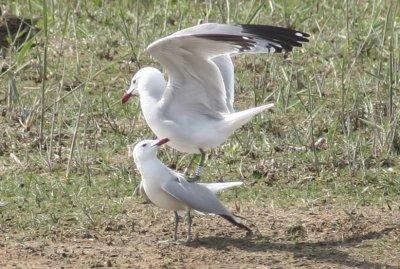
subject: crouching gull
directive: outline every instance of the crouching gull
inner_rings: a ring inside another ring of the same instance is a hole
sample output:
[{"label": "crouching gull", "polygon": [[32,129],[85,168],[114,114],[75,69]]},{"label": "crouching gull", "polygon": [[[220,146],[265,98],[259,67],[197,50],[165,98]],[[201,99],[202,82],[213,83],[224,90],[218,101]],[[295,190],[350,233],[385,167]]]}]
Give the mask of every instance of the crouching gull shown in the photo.
[{"label": "crouching gull", "polygon": [[251,229],[244,224],[239,217],[227,209],[218,199],[215,194],[226,189],[242,185],[242,182],[203,183],[188,182],[183,175],[169,168],[160,161],[157,157],[157,149],[170,140],[165,138],[160,140],[144,140],[135,145],[132,151],[135,163],[142,177],[141,185],[142,191],[151,202],[158,207],[173,211],[175,216],[175,226],[173,240],[177,242],[177,232],[179,220],[178,211],[187,211],[188,223],[187,241],[192,241],[191,230],[192,221],[190,211],[194,210],[202,213],[218,215],[225,219],[234,225],[251,233]]}]

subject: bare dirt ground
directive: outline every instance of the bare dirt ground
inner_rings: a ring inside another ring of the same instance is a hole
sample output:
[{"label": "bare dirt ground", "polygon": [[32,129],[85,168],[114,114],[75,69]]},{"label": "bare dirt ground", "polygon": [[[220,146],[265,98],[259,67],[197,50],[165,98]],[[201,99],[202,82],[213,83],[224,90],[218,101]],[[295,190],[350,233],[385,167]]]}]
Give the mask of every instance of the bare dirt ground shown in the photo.
[{"label": "bare dirt ground", "polygon": [[[158,243],[160,239],[168,239],[172,234],[172,217],[169,213],[146,204],[139,204],[127,212],[126,218],[120,222],[106,222],[100,227],[83,233],[67,232],[67,228],[54,231],[46,235],[33,235],[28,232],[6,233],[0,234],[0,268],[93,268],[102,267],[125,268],[323,268],[400,268],[400,211],[370,206],[359,206],[355,209],[339,203],[335,205],[329,204],[315,206],[311,208],[295,207],[275,207],[270,204],[241,206],[240,214],[247,217],[249,221],[256,224],[262,235],[247,238],[244,233],[220,218],[211,216],[195,216],[194,221],[194,242],[177,244]],[[186,227],[181,226],[180,235],[184,237]]]}]

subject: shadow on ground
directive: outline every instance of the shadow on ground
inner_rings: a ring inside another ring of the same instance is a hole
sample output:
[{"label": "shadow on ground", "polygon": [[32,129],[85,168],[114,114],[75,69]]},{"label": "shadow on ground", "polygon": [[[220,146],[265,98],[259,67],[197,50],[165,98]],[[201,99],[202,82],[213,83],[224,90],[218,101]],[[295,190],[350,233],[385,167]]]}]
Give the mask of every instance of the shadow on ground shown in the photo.
[{"label": "shadow on ground", "polygon": [[371,232],[365,234],[352,236],[341,240],[310,242],[289,243],[283,242],[273,242],[269,241],[268,237],[262,236],[254,238],[249,237],[247,238],[211,237],[205,238],[200,238],[189,245],[192,247],[204,247],[219,250],[223,250],[231,246],[251,252],[281,251],[293,253],[295,257],[302,257],[309,260],[322,261],[335,264],[360,268],[364,269],[377,268],[398,269],[399,267],[387,264],[362,260],[358,260],[352,257],[346,252],[336,249],[336,247],[347,247],[356,245],[366,240],[377,239],[386,235],[392,231],[400,227],[400,226],[394,226],[377,231]]}]

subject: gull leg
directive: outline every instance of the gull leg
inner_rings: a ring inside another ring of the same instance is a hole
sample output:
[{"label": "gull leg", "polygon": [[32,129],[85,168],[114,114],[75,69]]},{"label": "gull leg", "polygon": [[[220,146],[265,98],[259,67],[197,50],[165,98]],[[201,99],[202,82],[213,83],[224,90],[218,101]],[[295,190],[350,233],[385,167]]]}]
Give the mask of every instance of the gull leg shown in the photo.
[{"label": "gull leg", "polygon": [[192,165],[197,156],[198,155],[194,154],[193,155],[188,165],[185,169],[184,171],[184,175],[187,176],[188,173],[190,168]]},{"label": "gull leg", "polygon": [[186,242],[191,242],[192,240],[191,228],[192,224],[192,218],[190,213],[190,209],[188,209],[186,215],[188,224],[187,237]]},{"label": "gull leg", "polygon": [[195,175],[195,179],[198,180],[200,179],[200,176],[204,167],[204,165],[206,157],[205,151],[204,151],[201,149],[198,150],[201,152],[201,157],[200,162],[196,170]]},{"label": "gull leg", "polygon": [[177,212],[178,211],[174,211],[175,221],[174,235],[173,240],[176,241],[177,241],[178,237],[177,235],[179,222],[179,216]]},{"label": "gull leg", "polygon": [[204,150],[200,149],[199,149],[201,157],[198,167],[196,168],[195,175],[193,178],[188,178],[189,183],[190,182],[194,182],[199,180],[200,178],[200,176],[204,167],[205,160],[206,158],[206,154]]},{"label": "gull leg", "polygon": [[179,220],[179,216],[177,212],[178,211],[174,211],[174,232],[173,239],[162,240],[158,241],[158,243],[165,244],[180,244],[177,242],[178,236],[178,232]]}]

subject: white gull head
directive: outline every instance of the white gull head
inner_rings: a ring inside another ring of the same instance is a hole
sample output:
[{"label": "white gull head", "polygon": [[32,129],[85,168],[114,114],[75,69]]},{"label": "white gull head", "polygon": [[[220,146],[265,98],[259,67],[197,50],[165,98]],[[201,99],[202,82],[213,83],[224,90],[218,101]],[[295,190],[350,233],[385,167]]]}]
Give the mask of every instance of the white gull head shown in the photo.
[{"label": "white gull head", "polygon": [[127,102],[132,96],[134,96],[146,94],[158,100],[160,99],[166,87],[166,83],[163,75],[158,69],[151,67],[144,67],[137,72],[133,77],[129,89],[125,93],[122,100],[123,103]]},{"label": "white gull head", "polygon": [[133,157],[135,161],[135,163],[142,163],[150,159],[155,158],[157,153],[157,149],[162,145],[168,142],[170,140],[167,138],[162,138],[164,139],[156,140],[144,140],[136,144],[133,149],[132,154]]}]

